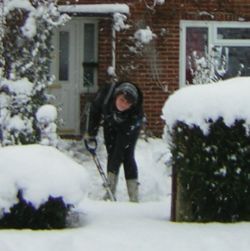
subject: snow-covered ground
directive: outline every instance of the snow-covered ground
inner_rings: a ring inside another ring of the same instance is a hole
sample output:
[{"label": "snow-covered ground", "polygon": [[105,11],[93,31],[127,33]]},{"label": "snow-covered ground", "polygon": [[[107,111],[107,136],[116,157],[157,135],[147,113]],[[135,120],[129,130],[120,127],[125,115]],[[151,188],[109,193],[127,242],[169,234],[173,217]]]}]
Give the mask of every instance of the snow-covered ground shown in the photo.
[{"label": "snow-covered ground", "polygon": [[[176,251],[218,251],[232,251],[249,250],[250,244],[250,223],[221,224],[217,223],[204,224],[174,223],[169,220],[170,216],[171,184],[170,171],[166,164],[169,158],[168,146],[160,139],[151,139],[147,142],[141,138],[137,144],[136,155],[139,166],[141,199],[140,203],[130,203],[127,196],[123,173],[121,168],[117,194],[118,202],[106,202],[101,200],[104,192],[99,174],[91,158],[85,151],[83,145],[72,142],[66,146],[72,150],[68,153],[79,161],[80,167],[85,170],[89,180],[87,194],[80,202],[76,210],[81,213],[80,226],[63,230],[38,231],[26,230],[0,230],[0,251],[7,251],[80,251],[84,250],[93,251],[139,251],[165,250]],[[45,158],[44,154],[39,154],[30,149],[30,159],[35,158],[38,166]],[[98,154],[102,163],[105,167],[105,152],[103,147],[99,147]],[[50,159],[56,159],[60,155],[51,153]],[[64,160],[57,163],[68,165],[69,161]],[[22,147],[17,152],[19,157],[22,153]],[[63,172],[59,175],[63,177]],[[65,186],[65,190],[70,189]]]}]

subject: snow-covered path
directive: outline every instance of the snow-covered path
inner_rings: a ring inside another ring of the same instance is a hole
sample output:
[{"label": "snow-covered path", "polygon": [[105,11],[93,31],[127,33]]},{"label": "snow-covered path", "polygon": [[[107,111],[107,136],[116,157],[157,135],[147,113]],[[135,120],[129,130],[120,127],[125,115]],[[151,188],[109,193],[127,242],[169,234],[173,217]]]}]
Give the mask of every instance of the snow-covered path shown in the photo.
[{"label": "snow-covered path", "polygon": [[79,251],[85,250],[92,251],[136,251],[140,250],[147,251],[202,251],[248,251],[250,244],[249,236],[250,234],[250,223],[226,224],[217,224],[219,223],[203,224],[173,223],[169,221],[169,201],[165,200],[154,202],[144,202],[137,204],[126,202],[108,202],[88,200],[82,202],[82,227],[63,230],[44,231],[18,230],[4,230],[0,231],[0,250],[7,251]]},{"label": "snow-covered path", "polygon": [[[140,177],[140,187],[141,203],[130,203],[127,196],[123,173],[121,171],[117,194],[118,202],[101,201],[104,191],[100,177],[90,157],[85,154],[77,157],[83,168],[87,169],[90,179],[90,191],[85,199],[84,197],[76,209],[80,214],[79,224],[77,227],[60,230],[37,231],[27,230],[0,230],[0,251],[81,251],[85,250],[90,251],[136,251],[140,250],[147,251],[234,251],[248,251],[250,246],[250,223],[221,224],[217,223],[203,224],[179,223],[174,223],[169,220],[170,216],[170,188],[171,180],[169,171],[165,164],[169,156],[164,143],[159,139],[149,139],[148,142],[141,140],[138,143],[136,155],[138,160]],[[105,166],[105,152],[100,147],[98,155]],[[76,146],[71,149],[77,148],[82,152],[81,146]]]},{"label": "snow-covered path", "polygon": [[[167,197],[170,196],[171,190],[171,169],[165,163],[169,161],[170,153],[167,144],[161,139],[154,139],[150,138],[146,140],[140,139],[137,144],[135,156],[138,164],[140,201],[158,201]],[[87,153],[83,142],[72,142],[66,147],[70,147],[67,151],[82,167],[86,169],[89,175],[90,183],[89,194],[89,198],[95,200],[101,200],[105,192],[105,191],[102,185],[102,180],[94,163],[90,155]],[[128,201],[128,197],[126,187],[123,169],[121,166],[120,171],[116,197],[117,197],[118,201],[123,202]],[[97,151],[97,155],[101,163],[103,169],[106,171],[106,151],[100,136]]]}]

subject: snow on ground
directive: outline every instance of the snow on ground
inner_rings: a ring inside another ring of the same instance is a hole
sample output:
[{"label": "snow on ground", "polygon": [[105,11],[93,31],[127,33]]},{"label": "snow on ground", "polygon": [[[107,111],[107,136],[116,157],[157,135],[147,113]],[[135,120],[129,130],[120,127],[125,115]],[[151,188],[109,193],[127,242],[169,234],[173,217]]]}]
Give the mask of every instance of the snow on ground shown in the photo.
[{"label": "snow on ground", "polygon": [[[141,138],[137,144],[136,155],[139,167],[141,198],[141,203],[128,203],[123,173],[121,169],[117,194],[118,202],[106,202],[101,200],[104,191],[100,177],[90,157],[82,146],[73,141],[68,146],[71,150],[68,155],[74,156],[89,175],[90,183],[88,196],[83,198],[76,210],[81,213],[80,226],[63,230],[34,231],[30,230],[0,230],[0,250],[7,251],[80,251],[84,250],[93,251],[136,251],[140,250],[147,251],[166,251],[212,251],[248,251],[250,244],[250,223],[223,224],[219,223],[202,224],[180,223],[174,223],[169,220],[170,216],[171,184],[170,171],[165,164],[169,159],[169,152],[166,144],[160,139],[149,139],[147,143]],[[101,162],[105,167],[105,153],[104,148],[100,146],[98,152]],[[34,152],[30,149],[31,160]],[[41,155],[41,161],[45,155]]]}]

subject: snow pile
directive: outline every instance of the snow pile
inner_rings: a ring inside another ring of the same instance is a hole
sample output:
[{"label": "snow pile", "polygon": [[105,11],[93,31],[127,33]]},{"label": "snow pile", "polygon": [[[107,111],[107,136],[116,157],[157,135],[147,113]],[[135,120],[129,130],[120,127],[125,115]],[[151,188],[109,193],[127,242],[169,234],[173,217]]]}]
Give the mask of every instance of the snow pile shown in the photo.
[{"label": "snow pile", "polygon": [[41,139],[40,143],[44,145],[51,145],[56,146],[58,142],[57,129],[56,121],[57,117],[57,110],[55,106],[48,104],[41,106],[38,110],[36,114],[36,118],[38,122],[38,126],[39,126],[41,133]]},{"label": "snow pile", "polygon": [[37,145],[28,145],[24,146],[12,146],[0,148],[0,188],[0,213],[7,212],[11,206],[17,202],[17,198],[16,197],[18,190],[22,190],[24,199],[28,202],[30,202],[37,208],[47,200],[49,196],[56,197],[63,197],[65,203],[76,205],[83,199],[86,194],[88,185],[88,176],[84,168],[62,153],[52,147]]},{"label": "snow pile", "polygon": [[140,201],[155,201],[160,200],[167,197],[171,190],[171,168],[166,164],[170,161],[171,155],[168,144],[161,139],[155,139],[149,138],[147,141],[139,140],[136,147],[136,152],[135,156],[138,164],[139,180],[140,184],[139,188],[140,194]]},{"label": "snow pile", "polygon": [[221,117],[224,119],[224,123],[229,127],[234,124],[235,120],[240,120],[242,119],[246,121],[246,126],[250,127],[250,114],[248,108],[250,105],[250,100],[249,96],[250,90],[250,77],[238,77],[235,78],[211,84],[188,86],[177,91],[172,95],[169,98],[166,102],[163,108],[163,117],[169,129],[171,130],[177,121],[183,122],[191,127],[195,125],[200,127],[206,135],[209,130],[209,119],[215,121]]},{"label": "snow pile", "polygon": [[39,108],[36,114],[36,117],[39,122],[43,124],[45,124],[53,122],[57,119],[57,111],[55,107],[55,106],[48,104],[47,105],[43,105],[43,106]]}]

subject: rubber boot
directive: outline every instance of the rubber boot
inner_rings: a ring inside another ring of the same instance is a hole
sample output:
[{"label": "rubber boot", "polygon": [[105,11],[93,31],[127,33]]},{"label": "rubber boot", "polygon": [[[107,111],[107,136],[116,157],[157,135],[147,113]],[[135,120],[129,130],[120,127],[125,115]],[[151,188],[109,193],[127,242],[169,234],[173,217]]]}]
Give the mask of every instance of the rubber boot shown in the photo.
[{"label": "rubber boot", "polygon": [[131,180],[126,180],[127,188],[130,202],[139,202],[138,188],[139,184],[137,180],[138,179],[129,179]]},{"label": "rubber boot", "polygon": [[[115,173],[109,172],[108,171],[107,178],[110,185],[110,189],[112,193],[114,196],[115,197],[116,190],[118,179],[118,175],[113,174]],[[105,200],[110,200],[110,197],[108,193],[106,191],[106,193],[103,198]]]}]

